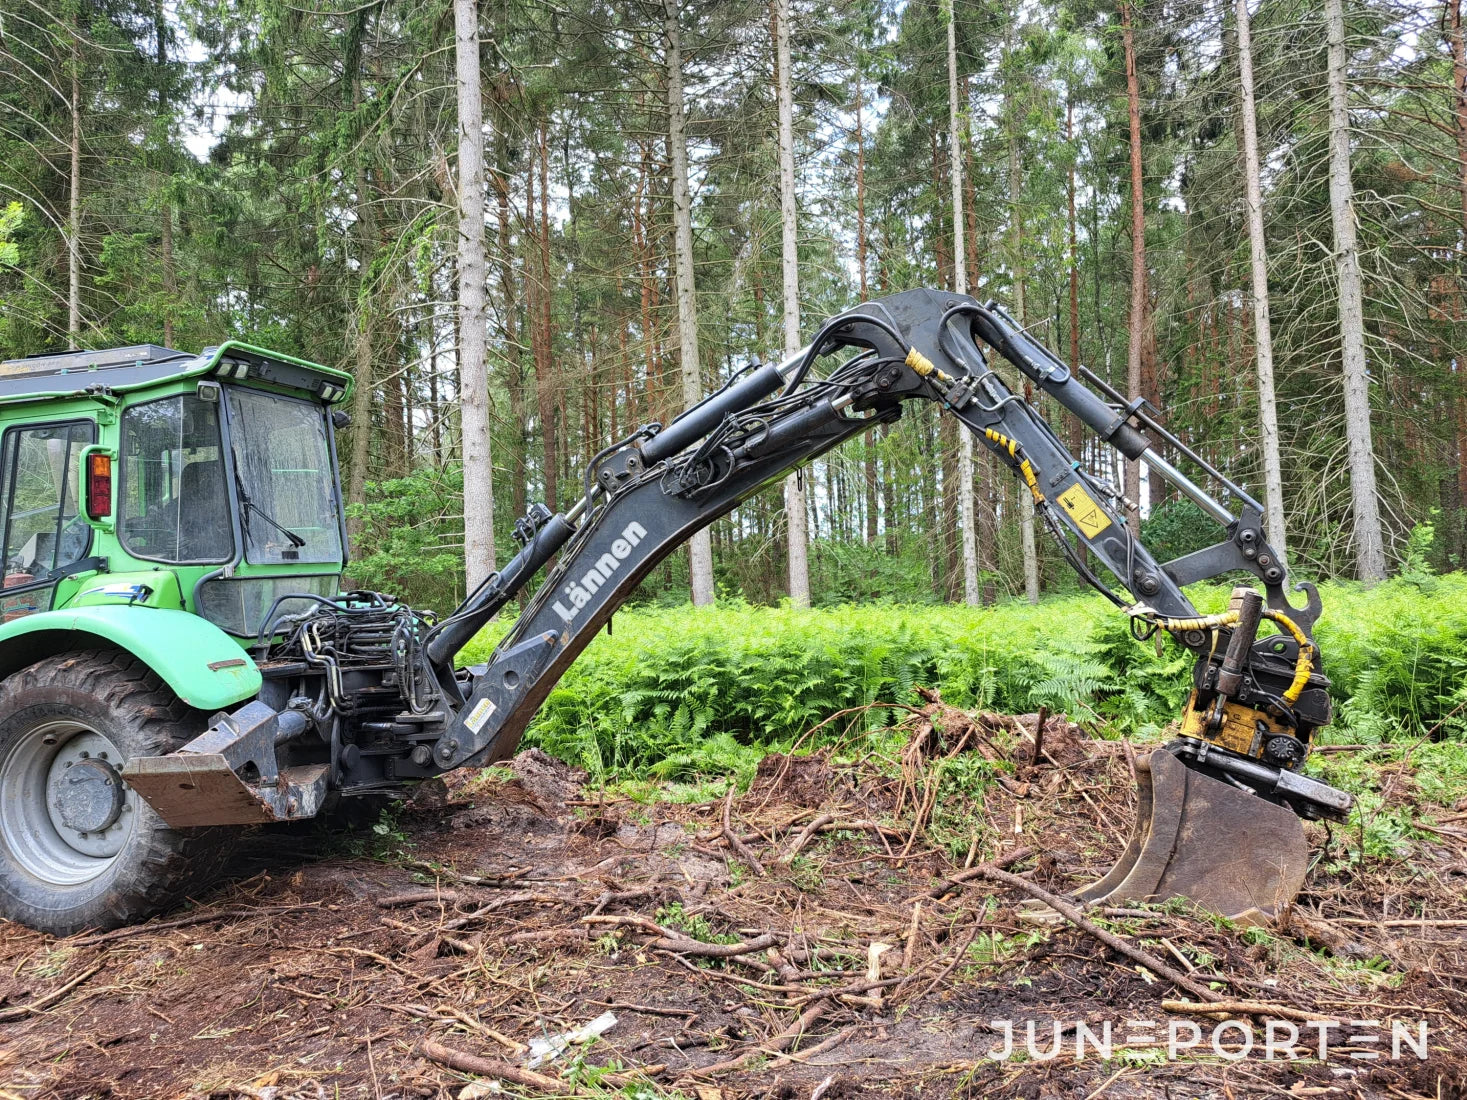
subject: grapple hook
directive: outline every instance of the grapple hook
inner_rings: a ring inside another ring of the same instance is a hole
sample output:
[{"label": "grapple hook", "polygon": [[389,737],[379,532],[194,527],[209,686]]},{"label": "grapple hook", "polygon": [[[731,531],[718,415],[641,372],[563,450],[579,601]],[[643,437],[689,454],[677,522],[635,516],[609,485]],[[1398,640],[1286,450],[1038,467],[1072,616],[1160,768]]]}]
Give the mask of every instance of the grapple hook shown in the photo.
[{"label": "grapple hook", "polygon": [[1314,626],[1322,612],[1322,604],[1315,583],[1307,581],[1301,581],[1293,586],[1294,591],[1306,593],[1306,602],[1302,608],[1292,607],[1281,585],[1266,585],[1267,605],[1270,609],[1282,612],[1287,615],[1312,639]]}]

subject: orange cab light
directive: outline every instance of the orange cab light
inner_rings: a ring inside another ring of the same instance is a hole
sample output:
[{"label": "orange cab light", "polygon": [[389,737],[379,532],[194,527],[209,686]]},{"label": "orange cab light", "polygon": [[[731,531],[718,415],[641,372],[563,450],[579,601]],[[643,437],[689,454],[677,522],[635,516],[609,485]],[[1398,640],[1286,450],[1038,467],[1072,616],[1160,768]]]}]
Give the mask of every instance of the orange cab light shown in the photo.
[{"label": "orange cab light", "polygon": [[100,519],[110,515],[112,508],[112,457],[106,453],[93,452],[87,458],[86,510],[90,519]]}]

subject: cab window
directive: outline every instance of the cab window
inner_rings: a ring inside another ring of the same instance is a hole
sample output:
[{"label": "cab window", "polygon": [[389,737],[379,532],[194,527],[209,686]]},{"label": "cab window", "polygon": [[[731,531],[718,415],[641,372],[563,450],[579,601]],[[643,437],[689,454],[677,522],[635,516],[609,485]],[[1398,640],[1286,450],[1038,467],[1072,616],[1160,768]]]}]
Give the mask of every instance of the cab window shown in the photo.
[{"label": "cab window", "polygon": [[[85,421],[10,429],[0,444],[0,529],[4,560],[4,589],[43,585],[56,572],[86,556],[91,540],[91,528],[79,512],[77,484],[80,451],[94,440],[94,425]],[[6,607],[7,619],[17,609]]]},{"label": "cab window", "polygon": [[218,404],[187,394],[130,407],[122,416],[121,451],[122,476],[119,492],[119,525],[122,545],[137,558],[174,563],[223,563],[233,558],[233,536],[227,493]]}]

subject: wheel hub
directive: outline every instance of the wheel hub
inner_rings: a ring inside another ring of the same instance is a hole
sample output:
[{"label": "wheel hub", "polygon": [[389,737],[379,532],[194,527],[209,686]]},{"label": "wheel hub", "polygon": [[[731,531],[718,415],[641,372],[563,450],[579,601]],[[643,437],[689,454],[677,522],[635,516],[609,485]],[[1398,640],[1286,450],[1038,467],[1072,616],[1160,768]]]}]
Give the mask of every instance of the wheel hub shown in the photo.
[{"label": "wheel hub", "polygon": [[75,761],[67,761],[60,767],[53,765],[48,785],[49,801],[53,816],[62,827],[81,834],[100,833],[111,827],[120,817],[124,803],[123,784],[117,772],[106,760],[88,757]]},{"label": "wheel hub", "polygon": [[0,764],[0,798],[7,810],[0,818],[0,842],[26,871],[42,881],[62,885],[82,883],[104,873],[126,844],[138,811],[138,799],[118,773],[124,756],[109,738],[75,721],[55,721],[36,725],[15,743]]}]

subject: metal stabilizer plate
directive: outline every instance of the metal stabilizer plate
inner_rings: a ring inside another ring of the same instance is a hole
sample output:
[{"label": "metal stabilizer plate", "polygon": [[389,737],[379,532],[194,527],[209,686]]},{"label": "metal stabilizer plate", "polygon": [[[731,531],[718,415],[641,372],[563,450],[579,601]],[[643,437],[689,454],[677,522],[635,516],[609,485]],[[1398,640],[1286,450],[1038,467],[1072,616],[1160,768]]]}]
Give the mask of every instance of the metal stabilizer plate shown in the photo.
[{"label": "metal stabilizer plate", "polygon": [[1159,902],[1179,897],[1240,922],[1257,922],[1273,917],[1297,895],[1306,874],[1308,853],[1301,821],[1292,811],[1188,768],[1168,750],[1158,749],[1137,763],[1138,805],[1136,825],[1121,859],[1103,878],[1074,895],[1087,903]]},{"label": "metal stabilizer plate", "polygon": [[266,787],[247,786],[231,768],[225,757],[220,754],[180,752],[158,757],[140,757],[129,761],[121,776],[138,792],[170,827],[181,828],[217,825],[247,825],[312,817],[317,812],[325,796],[328,765],[322,764],[283,769],[276,783]]}]

